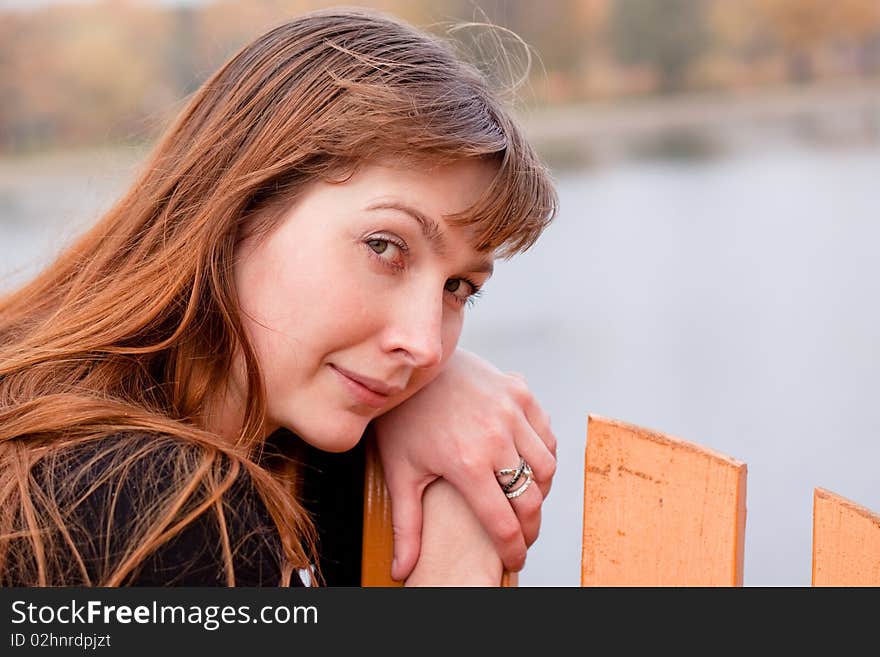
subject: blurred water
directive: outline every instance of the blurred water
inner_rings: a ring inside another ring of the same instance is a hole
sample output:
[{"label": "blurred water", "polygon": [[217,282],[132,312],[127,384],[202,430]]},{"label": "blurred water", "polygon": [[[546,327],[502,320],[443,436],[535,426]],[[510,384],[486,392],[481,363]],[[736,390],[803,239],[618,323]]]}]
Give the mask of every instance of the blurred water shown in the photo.
[{"label": "blurred water", "polygon": [[582,478],[587,412],[642,424],[713,448],[748,463],[745,585],[810,585],[812,489],[819,485],[880,511],[880,406],[877,402],[880,371],[880,264],[876,255],[880,238],[880,149],[820,152],[788,149],[691,164],[643,163],[560,177],[561,214],[533,251],[500,266],[473,312],[462,343],[504,368],[523,371],[551,418],[559,442],[559,471],[545,509],[542,534],[521,577],[521,585],[578,585],[582,515]]},{"label": "blurred water", "polygon": [[[559,443],[559,467],[552,494],[545,505],[542,533],[519,580],[523,586],[577,586],[579,581],[586,414],[595,413],[651,427],[715,449],[746,462],[749,470],[745,566],[745,585],[808,585],[810,581],[812,489],[819,485],[880,511],[880,486],[875,473],[880,459],[880,406],[877,402],[880,331],[880,265],[875,254],[880,240],[880,149],[819,150],[783,148],[691,163],[629,162],[591,171],[558,174],[562,213],[531,252],[499,264],[484,296],[470,311],[461,343],[504,369],[522,371],[551,418]],[[87,166],[61,161],[47,171],[36,166],[0,166],[0,290],[26,278],[66,239],[105,209],[131,175],[125,156],[103,155]]]}]

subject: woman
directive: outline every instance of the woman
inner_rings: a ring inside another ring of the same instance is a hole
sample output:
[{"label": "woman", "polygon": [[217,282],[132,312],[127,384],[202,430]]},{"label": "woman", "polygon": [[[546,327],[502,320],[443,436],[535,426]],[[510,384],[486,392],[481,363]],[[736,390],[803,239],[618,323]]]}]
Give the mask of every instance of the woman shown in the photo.
[{"label": "woman", "polygon": [[546,416],[521,379],[456,348],[466,307],[492,273],[493,257],[509,257],[532,246],[555,212],[555,196],[547,173],[480,75],[457,60],[446,45],[394,20],[367,12],[334,10],[309,14],[270,31],[244,48],[203,85],[154,151],[139,179],[103,219],[34,280],[0,301],[0,571],[3,585],[122,585],[145,584],[283,585],[300,583],[298,572],[320,572],[315,527],[306,508],[311,492],[302,484],[311,454],[350,450],[369,427],[376,435],[394,508],[396,578],[410,583],[497,583],[502,566],[519,570],[540,523],[540,507],[555,470],[555,441]]}]

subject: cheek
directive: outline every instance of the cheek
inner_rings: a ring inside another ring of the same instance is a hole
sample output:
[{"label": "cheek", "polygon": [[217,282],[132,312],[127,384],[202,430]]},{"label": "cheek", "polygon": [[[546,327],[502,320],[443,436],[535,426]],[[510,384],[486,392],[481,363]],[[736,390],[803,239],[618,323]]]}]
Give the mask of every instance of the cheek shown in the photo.
[{"label": "cheek", "polygon": [[[261,253],[249,259],[236,270],[236,286],[245,319],[250,320],[251,328],[271,341],[280,337],[291,334],[292,328],[301,331],[317,321],[326,321],[328,314],[334,315],[355,300],[346,281],[339,281],[342,273],[331,266],[332,260],[328,258],[316,258],[314,253],[318,248],[305,246],[299,251],[291,250],[283,251],[278,244],[270,243]],[[280,334],[274,338],[267,334],[273,331]]]},{"label": "cheek", "polygon": [[349,274],[343,282],[337,278],[335,284],[323,276],[331,272],[324,271],[319,279],[310,274],[293,279],[292,273],[268,288],[270,293],[262,292],[251,318],[246,316],[244,320],[247,332],[255,349],[270,392],[295,385],[315,370],[329,355],[369,340],[375,335],[388,310],[375,303],[375,295],[364,293]]},{"label": "cheek", "polygon": [[455,350],[459,340],[463,326],[463,314],[457,313],[444,322],[442,335],[443,351],[443,358],[440,365],[442,367]]}]

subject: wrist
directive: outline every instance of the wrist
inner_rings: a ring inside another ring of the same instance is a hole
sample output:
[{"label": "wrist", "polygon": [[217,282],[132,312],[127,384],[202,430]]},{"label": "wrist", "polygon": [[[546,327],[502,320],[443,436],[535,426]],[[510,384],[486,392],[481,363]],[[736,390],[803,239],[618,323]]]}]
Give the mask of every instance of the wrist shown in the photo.
[{"label": "wrist", "polygon": [[453,486],[443,479],[438,479],[426,489],[423,498],[423,525],[420,555],[414,570],[405,582],[405,586],[479,586],[496,587],[500,585],[503,569],[502,563],[489,537],[463,498]]}]

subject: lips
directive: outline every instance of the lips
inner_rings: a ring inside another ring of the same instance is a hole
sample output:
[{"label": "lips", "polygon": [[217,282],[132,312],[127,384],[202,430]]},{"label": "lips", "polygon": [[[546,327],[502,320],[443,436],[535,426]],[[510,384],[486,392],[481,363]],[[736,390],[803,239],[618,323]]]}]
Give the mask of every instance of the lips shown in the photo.
[{"label": "lips", "polygon": [[402,391],[403,387],[390,385],[376,379],[357,374],[331,364],[330,366],[339,376],[351,395],[360,402],[379,409],[386,404],[391,396]]}]

